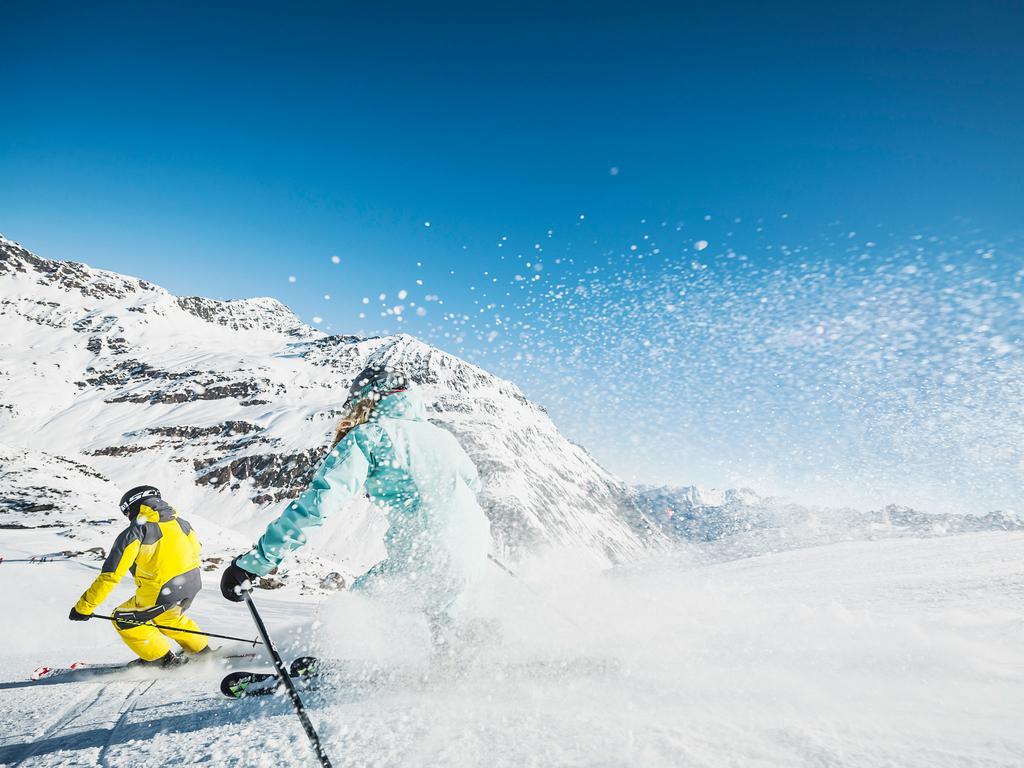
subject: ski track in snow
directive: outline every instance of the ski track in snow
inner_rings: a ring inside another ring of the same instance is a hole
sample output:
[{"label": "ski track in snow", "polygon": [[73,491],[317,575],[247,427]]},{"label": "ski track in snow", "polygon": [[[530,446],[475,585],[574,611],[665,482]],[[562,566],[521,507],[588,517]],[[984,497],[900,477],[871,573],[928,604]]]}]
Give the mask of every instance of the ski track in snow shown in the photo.
[{"label": "ski track in snow", "polygon": [[[377,672],[358,684],[303,694],[335,766],[708,766],[892,766],[1008,768],[1024,764],[1020,715],[1024,708],[1024,533],[985,533],[945,538],[852,542],[694,567],[685,557],[602,574],[544,561],[523,564],[526,589],[499,573],[478,613],[501,624],[501,639],[446,671],[424,666],[425,630],[415,615],[392,617],[388,607],[344,593],[316,606],[279,591],[257,597],[288,659],[303,650],[361,661]],[[72,595],[81,587],[82,569],[56,562],[19,567],[19,589],[4,593],[12,642],[0,652],[0,766],[120,765],[305,766],[314,764],[302,730],[283,696],[231,702],[216,691],[223,670],[198,668],[149,680],[122,678],[41,685],[24,682],[34,665],[80,659],[98,663],[127,657],[106,623],[69,624],[55,607],[32,605],[38,594]],[[230,632],[252,633],[245,613],[207,589],[195,605],[200,624]],[[562,674],[552,660],[573,662]]]}]

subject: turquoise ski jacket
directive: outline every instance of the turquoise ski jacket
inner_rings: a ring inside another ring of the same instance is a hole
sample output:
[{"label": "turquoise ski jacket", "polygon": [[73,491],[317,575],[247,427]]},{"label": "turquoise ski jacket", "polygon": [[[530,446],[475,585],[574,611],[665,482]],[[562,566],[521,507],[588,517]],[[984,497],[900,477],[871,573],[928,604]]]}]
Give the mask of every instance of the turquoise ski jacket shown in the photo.
[{"label": "turquoise ski jacket", "polygon": [[377,507],[384,511],[390,524],[384,539],[387,557],[354,584],[357,589],[384,575],[403,575],[436,592],[441,603],[447,601],[484,567],[491,544],[489,520],[475,499],[482,486],[475,465],[451,433],[427,421],[424,405],[416,389],[385,396],[377,405],[370,421],[352,429],[325,457],[307,490],[287,507],[268,527],[254,548],[236,561],[241,569],[264,576],[280,564],[287,554],[305,545],[309,531],[344,509],[363,489]]}]

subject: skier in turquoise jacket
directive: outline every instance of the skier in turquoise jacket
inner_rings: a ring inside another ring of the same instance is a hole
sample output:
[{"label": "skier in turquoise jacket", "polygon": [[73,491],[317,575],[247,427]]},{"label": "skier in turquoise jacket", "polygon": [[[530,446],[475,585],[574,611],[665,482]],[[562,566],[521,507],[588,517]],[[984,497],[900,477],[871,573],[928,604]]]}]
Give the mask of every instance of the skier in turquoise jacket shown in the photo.
[{"label": "skier in turquoise jacket", "polygon": [[475,499],[481,485],[475,465],[452,434],[426,420],[424,404],[411,381],[401,373],[369,365],[354,379],[333,444],[305,492],[287,506],[250,551],[235,559],[222,575],[221,590],[226,599],[239,602],[256,577],[268,574],[291,552],[305,545],[309,532],[343,509],[363,490],[386,515],[389,525],[384,540],[387,558],[356,580],[352,589],[366,588],[380,581],[402,580],[419,594],[432,626],[450,621],[449,610],[466,586],[484,568],[491,544],[489,520]]}]

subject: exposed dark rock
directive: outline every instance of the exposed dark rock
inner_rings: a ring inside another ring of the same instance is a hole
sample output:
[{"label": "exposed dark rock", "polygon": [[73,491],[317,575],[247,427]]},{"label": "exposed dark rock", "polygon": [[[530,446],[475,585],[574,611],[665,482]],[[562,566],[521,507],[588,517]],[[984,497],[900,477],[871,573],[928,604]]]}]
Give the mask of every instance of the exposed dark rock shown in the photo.
[{"label": "exposed dark rock", "polygon": [[124,337],[117,337],[115,338],[111,338],[107,340],[107,345],[110,351],[115,354],[127,354],[129,350],[129,343]]},{"label": "exposed dark rock", "polygon": [[157,446],[121,445],[123,446],[112,446],[86,451],[87,455],[116,457],[127,456],[133,454],[152,448]]},{"label": "exposed dark rock", "polygon": [[147,428],[145,432],[149,434],[190,439],[211,436],[245,435],[260,432],[262,428],[251,422],[232,420],[215,425],[203,427],[193,426],[171,426]]},{"label": "exposed dark rock", "polygon": [[240,457],[233,460],[219,463],[214,459],[195,463],[197,484],[227,487],[235,480],[250,480],[254,488],[266,491],[253,498],[258,503],[270,503],[294,497],[307,485],[323,456],[324,450],[320,448],[290,454],[266,454]]},{"label": "exposed dark rock", "polygon": [[[159,389],[155,391],[126,393],[104,400],[108,403],[151,403],[177,404],[204,400],[215,400],[233,398],[241,400],[262,392],[271,386],[267,379],[258,380],[249,379],[221,384],[204,385],[201,379],[190,382],[192,386],[198,385],[199,388],[193,388],[186,385],[178,388]],[[227,377],[219,377],[223,380]]]}]

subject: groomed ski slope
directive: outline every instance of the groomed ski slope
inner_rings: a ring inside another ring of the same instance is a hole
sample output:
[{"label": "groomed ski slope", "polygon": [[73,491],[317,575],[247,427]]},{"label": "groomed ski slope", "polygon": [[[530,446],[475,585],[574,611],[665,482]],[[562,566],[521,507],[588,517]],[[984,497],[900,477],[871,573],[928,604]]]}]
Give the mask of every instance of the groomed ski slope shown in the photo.
[{"label": "groomed ski slope", "polygon": [[[479,614],[500,621],[503,637],[457,670],[427,674],[425,630],[411,613],[397,616],[346,593],[334,597],[317,613],[315,603],[279,593],[257,593],[269,625],[287,647],[291,628],[302,649],[362,660],[397,674],[360,689],[308,695],[315,721],[336,766],[930,766],[1020,766],[1024,758],[1024,533],[986,533],[944,538],[853,542],[710,565],[680,557],[624,572],[577,571],[563,561],[525,564],[525,587],[498,573]],[[283,698],[231,702],[217,694],[217,670],[186,670],[182,676],[40,685],[24,682],[38,663],[127,659],[106,622],[71,625],[64,616],[91,572],[79,563],[0,564],[5,625],[0,662],[0,765],[293,766],[313,764],[301,729]],[[254,635],[243,608],[221,602],[210,576],[195,613],[210,629]],[[4,533],[15,550],[31,551],[33,532]],[[555,660],[593,661],[561,676],[553,671]]]}]

